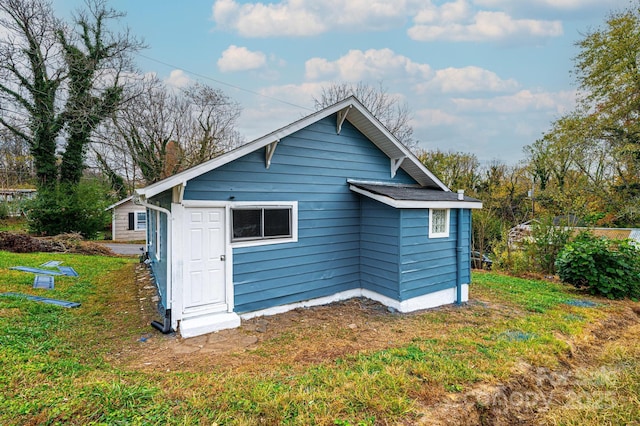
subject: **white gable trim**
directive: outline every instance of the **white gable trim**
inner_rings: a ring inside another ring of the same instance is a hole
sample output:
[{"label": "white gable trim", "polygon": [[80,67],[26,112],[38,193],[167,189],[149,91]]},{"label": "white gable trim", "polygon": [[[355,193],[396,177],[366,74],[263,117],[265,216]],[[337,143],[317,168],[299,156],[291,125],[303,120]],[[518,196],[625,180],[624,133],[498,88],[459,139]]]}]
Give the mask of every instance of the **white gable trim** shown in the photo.
[{"label": "white gable trim", "polygon": [[439,179],[428,170],[408,148],[403,145],[354,97],[350,97],[344,100],[310,115],[227,153],[156,183],[135,191],[140,195],[149,198],[186,182],[192,179],[269,145],[276,140],[280,140],[320,120],[349,107],[348,120],[365,135],[390,158],[396,158],[407,157],[400,166],[422,186],[435,186],[445,191],[451,191]]},{"label": "white gable trim", "polygon": [[105,208],[105,211],[112,209],[121,205],[131,200],[132,200],[133,196],[130,196],[113,204]]}]

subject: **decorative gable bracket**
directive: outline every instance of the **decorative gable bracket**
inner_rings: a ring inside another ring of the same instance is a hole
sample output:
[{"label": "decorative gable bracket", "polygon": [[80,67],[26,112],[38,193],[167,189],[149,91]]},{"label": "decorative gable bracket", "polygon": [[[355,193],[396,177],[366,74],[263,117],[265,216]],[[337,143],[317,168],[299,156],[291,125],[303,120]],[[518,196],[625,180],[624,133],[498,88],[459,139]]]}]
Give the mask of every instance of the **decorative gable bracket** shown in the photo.
[{"label": "decorative gable bracket", "polygon": [[346,108],[340,111],[338,111],[337,116],[337,134],[339,135],[341,131],[342,125],[344,122],[347,116],[349,111],[352,107],[351,105]]},{"label": "decorative gable bracket", "polygon": [[274,155],[276,148],[277,145],[280,140],[278,139],[273,142],[265,146],[265,163],[266,169],[269,169],[273,155]]},{"label": "decorative gable bracket", "polygon": [[391,171],[391,178],[394,178],[403,161],[408,157],[404,156],[402,157],[396,158],[392,158],[390,159]]}]

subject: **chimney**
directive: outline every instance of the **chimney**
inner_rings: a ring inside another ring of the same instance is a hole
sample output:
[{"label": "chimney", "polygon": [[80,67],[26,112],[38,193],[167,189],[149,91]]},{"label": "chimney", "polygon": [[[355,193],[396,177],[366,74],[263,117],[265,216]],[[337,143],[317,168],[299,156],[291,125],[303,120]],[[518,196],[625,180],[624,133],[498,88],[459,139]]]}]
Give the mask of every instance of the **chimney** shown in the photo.
[{"label": "chimney", "polygon": [[463,201],[464,199],[464,190],[460,189],[457,191],[458,195],[458,199],[459,201]]}]

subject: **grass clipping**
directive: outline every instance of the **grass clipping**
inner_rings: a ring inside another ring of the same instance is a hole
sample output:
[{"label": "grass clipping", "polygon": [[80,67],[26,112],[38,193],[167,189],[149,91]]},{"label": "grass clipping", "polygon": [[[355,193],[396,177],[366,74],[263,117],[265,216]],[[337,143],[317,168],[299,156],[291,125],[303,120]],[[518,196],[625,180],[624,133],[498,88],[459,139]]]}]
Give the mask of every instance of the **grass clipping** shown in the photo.
[{"label": "grass clipping", "polygon": [[51,237],[36,237],[23,233],[0,232],[0,250],[18,253],[47,252],[70,253],[96,255],[113,255],[110,249],[94,242],[86,241],[79,233],[72,233],[62,234]]}]

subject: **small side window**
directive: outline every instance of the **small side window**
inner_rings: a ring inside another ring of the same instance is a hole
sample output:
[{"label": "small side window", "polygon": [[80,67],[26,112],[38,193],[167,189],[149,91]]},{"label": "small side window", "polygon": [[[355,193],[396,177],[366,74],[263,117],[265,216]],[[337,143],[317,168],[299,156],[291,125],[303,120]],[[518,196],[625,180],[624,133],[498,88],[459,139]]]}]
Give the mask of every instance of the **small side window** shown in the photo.
[{"label": "small side window", "polygon": [[429,238],[444,238],[449,236],[449,223],[450,209],[429,209]]}]

